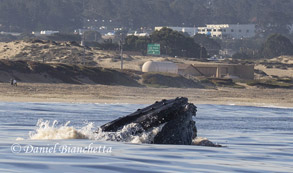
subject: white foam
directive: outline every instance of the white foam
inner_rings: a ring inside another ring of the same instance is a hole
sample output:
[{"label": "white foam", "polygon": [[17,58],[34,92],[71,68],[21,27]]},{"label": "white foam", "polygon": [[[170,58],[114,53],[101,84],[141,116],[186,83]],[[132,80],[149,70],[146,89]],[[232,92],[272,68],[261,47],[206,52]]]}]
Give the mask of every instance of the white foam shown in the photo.
[{"label": "white foam", "polygon": [[195,138],[192,140],[192,144],[195,145],[197,145],[201,142],[205,140],[209,140],[207,138],[201,137],[196,137],[198,138]]},{"label": "white foam", "polygon": [[86,135],[89,129],[92,128],[93,124],[91,123],[88,124],[80,129],[76,129],[75,127],[71,126],[69,126],[70,122],[71,121],[69,121],[63,125],[58,126],[58,121],[56,120],[53,121],[53,123],[50,123],[50,121],[43,121],[41,118],[37,123],[37,127],[35,131],[34,132],[30,132],[29,135],[30,139],[36,140],[40,140],[44,139],[48,140],[65,139],[88,139],[87,135]]},{"label": "white foam", "polygon": [[16,141],[23,141],[24,139],[25,138],[18,137],[17,136]]},{"label": "white foam", "polygon": [[[95,139],[98,140],[103,140],[118,141],[122,142],[139,143],[152,143],[153,140],[157,133],[162,129],[164,125],[158,126],[160,127],[155,127],[148,131],[144,131],[142,127],[138,124],[134,123],[132,123],[125,126],[120,130],[119,130],[116,132],[104,132],[99,128],[97,132],[96,133]],[[141,133],[135,133],[139,131]]]},{"label": "white foam", "polygon": [[211,141],[206,138],[202,137],[196,137],[198,138],[194,138],[192,141],[192,145],[206,146],[213,147],[222,147],[222,146],[216,143],[211,142]]},{"label": "white foam", "polygon": [[[125,126],[120,130],[116,132],[103,132],[100,128],[96,128],[92,122],[86,123],[84,127],[79,127],[70,126],[70,121],[64,124],[59,124],[57,120],[55,120],[51,123],[50,121],[43,121],[41,118],[37,123],[35,131],[29,133],[29,139],[34,140],[48,140],[71,139],[87,139],[94,140],[115,141],[135,143],[151,143],[158,132],[163,128],[164,124],[158,127],[153,128],[148,131],[144,131],[142,127],[138,124],[134,123],[129,124]],[[138,132],[140,133],[135,133]]]}]

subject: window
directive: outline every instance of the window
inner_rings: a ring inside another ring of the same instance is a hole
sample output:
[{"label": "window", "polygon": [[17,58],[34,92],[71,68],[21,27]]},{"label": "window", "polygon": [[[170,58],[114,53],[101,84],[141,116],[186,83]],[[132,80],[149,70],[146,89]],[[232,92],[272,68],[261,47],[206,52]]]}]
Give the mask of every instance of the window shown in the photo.
[{"label": "window", "polygon": [[223,29],[218,29],[218,32],[221,32],[222,30]]},{"label": "window", "polygon": [[216,29],[213,29],[214,32],[216,32]]},{"label": "window", "polygon": [[211,32],[211,29],[207,29],[208,32]]}]

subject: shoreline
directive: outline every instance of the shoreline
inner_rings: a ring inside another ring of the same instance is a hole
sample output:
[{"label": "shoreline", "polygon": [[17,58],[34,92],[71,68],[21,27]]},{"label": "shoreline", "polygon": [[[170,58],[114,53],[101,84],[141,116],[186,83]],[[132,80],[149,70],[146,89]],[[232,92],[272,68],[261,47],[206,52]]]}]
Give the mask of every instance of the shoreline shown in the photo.
[{"label": "shoreline", "polygon": [[289,89],[259,89],[255,88],[247,89],[223,88],[215,89],[176,88],[160,88],[115,86],[103,85],[85,85],[63,84],[33,83],[20,83],[18,87],[13,87],[9,84],[5,83],[0,83],[0,102],[37,102],[76,103],[80,103],[123,104],[152,104],[156,101],[164,99],[170,99],[178,97],[187,97],[191,103],[198,104],[232,105],[252,106],[261,107],[268,107],[293,108],[293,92]]},{"label": "shoreline", "polygon": [[[17,99],[19,100],[14,100],[11,98],[3,98],[5,99],[0,99],[0,103],[28,103],[52,103],[60,104],[58,103],[73,104],[123,104],[121,105],[126,104],[124,105],[131,104],[138,104],[138,105],[142,104],[149,105],[154,104],[156,100],[152,102],[148,102],[144,101],[133,102],[128,100],[120,100],[119,102],[114,100],[98,100],[98,102],[95,102],[91,100],[81,101],[70,101],[63,99],[45,100],[41,99],[29,98],[28,99],[22,98]],[[268,108],[289,109],[293,109],[293,105],[292,107],[291,104],[284,104],[280,103],[276,104],[272,103],[267,103],[247,102],[241,102],[231,103],[227,102],[211,101],[196,102],[192,101],[188,101],[196,105],[217,105],[222,106],[220,105],[229,106],[246,106],[251,107]]]}]

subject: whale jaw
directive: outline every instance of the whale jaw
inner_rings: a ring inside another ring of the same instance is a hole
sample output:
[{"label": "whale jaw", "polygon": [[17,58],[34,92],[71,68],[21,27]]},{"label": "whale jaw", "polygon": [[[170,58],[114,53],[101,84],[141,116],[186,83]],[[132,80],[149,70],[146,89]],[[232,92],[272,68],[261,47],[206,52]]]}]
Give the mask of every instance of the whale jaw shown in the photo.
[{"label": "whale jaw", "polygon": [[197,136],[197,132],[195,122],[191,117],[196,116],[196,107],[192,103],[188,103],[188,99],[183,97],[169,100],[164,100],[155,103],[145,108],[140,109],[133,113],[124,117],[119,118],[100,127],[104,132],[116,132],[121,129],[125,126],[134,123],[138,124],[141,128],[133,133],[139,134],[144,131],[148,131],[156,127],[164,126],[163,127],[160,132],[157,133],[152,142],[152,143],[157,144],[167,144],[188,145],[192,145],[192,140]]}]

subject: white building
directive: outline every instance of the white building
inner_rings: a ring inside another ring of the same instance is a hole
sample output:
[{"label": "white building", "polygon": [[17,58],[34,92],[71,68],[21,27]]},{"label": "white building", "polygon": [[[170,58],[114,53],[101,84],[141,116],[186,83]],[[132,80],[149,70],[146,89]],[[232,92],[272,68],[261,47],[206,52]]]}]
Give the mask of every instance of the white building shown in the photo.
[{"label": "white building", "polygon": [[255,25],[253,24],[219,24],[215,25],[209,24],[210,25],[206,25],[206,27],[198,27],[198,34],[204,34],[212,37],[227,38],[241,39],[242,38],[250,38],[255,36]]},{"label": "white building", "polygon": [[0,34],[2,35],[6,35],[19,36],[21,35],[21,33],[11,32],[7,32],[1,31]]},{"label": "white building", "polygon": [[43,31],[41,31],[40,34],[43,35],[52,35],[58,33],[59,33],[59,31],[45,30]]},{"label": "white building", "polygon": [[[197,31],[198,32],[196,27],[170,27],[166,26],[166,28],[172,29],[172,30],[180,32],[186,33],[190,36],[192,36],[196,35]],[[155,31],[158,31],[162,29],[164,27],[155,27]]]},{"label": "white building", "polygon": [[131,36],[131,35],[139,37],[144,37],[149,36],[149,34],[144,32],[139,32],[135,31],[134,33],[128,33],[127,36]]},{"label": "white building", "polygon": [[178,68],[177,64],[176,64],[172,62],[158,62],[152,61],[148,61],[144,63],[142,67],[142,72],[154,72],[169,73],[178,74]]},{"label": "white building", "polygon": [[[176,31],[186,33],[187,33],[191,36],[193,36],[196,34],[204,34],[212,37],[225,38],[232,38],[237,39],[246,38],[250,38],[255,36],[255,24],[209,24],[205,26],[207,27],[166,27]],[[155,30],[158,31],[162,29],[164,27],[155,27]]]}]

